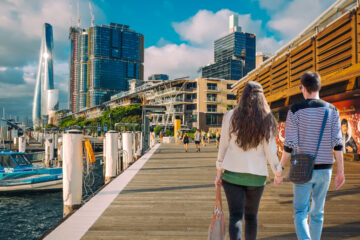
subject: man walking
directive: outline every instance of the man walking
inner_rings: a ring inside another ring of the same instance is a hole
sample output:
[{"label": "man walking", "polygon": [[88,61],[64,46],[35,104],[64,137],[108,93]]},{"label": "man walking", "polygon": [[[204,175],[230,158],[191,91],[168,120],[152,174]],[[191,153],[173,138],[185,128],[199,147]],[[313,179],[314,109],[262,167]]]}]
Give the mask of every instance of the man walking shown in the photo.
[{"label": "man walking", "polygon": [[[308,154],[314,155],[315,154],[325,113],[328,107],[328,115],[320,145],[316,158],[312,178],[309,182],[302,184],[294,184],[293,188],[294,194],[293,204],[294,212],[294,221],[296,233],[299,240],[320,240],[322,231],[324,216],[324,208],[326,196],[331,179],[332,169],[334,158],[333,149],[334,151],[337,164],[337,173],[335,179],[335,186],[337,191],[345,183],[343,160],[343,144],[339,114],[335,107],[319,98],[319,92],[321,88],[321,79],[318,73],[310,71],[302,75],[300,88],[305,99],[304,101],[294,104],[289,111],[287,117],[285,131],[284,151],[281,160],[281,165],[285,166],[290,157],[292,152]],[[283,181],[281,177],[275,177],[275,185]],[[308,222],[309,209],[310,211],[310,218]]]}]

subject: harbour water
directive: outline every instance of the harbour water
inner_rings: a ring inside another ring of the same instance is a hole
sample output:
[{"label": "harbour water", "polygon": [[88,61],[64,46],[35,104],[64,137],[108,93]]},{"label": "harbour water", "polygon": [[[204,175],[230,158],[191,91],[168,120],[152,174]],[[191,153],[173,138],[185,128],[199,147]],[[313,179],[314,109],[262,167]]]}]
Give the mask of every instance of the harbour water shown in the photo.
[{"label": "harbour water", "polygon": [[[54,227],[62,219],[63,213],[63,206],[62,191],[55,192],[20,193],[14,194],[0,194],[0,239],[23,240],[27,240],[38,239],[45,233]],[[87,199],[92,194],[103,186],[103,170],[98,157],[94,167],[90,174],[86,174],[86,170],[85,168],[84,176],[83,199]]]}]

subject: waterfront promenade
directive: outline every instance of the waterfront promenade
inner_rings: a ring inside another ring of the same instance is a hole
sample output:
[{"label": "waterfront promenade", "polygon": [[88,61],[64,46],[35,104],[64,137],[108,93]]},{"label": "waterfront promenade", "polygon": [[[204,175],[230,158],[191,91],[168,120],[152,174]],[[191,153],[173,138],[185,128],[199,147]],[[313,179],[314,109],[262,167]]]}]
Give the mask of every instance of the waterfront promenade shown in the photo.
[{"label": "waterfront promenade", "polygon": [[[91,220],[93,214],[89,213],[100,207],[94,202],[90,202],[57,228],[47,239],[98,239],[179,239],[194,240],[207,239],[207,232],[212,213],[215,194],[215,189],[213,183],[216,172],[215,165],[217,150],[213,144],[202,147],[200,153],[195,152],[194,145],[190,143],[190,152],[185,153],[181,144],[161,144],[151,156],[145,156],[145,161],[140,160],[138,169],[130,168],[124,174],[136,174],[128,184],[115,180],[109,185],[113,190],[109,189],[99,194],[95,198],[115,194],[114,199],[111,203],[100,215],[97,219]],[[335,191],[332,185],[327,200],[323,239],[360,239],[360,162],[345,162],[346,183],[340,191]],[[292,221],[292,192],[290,183],[286,183],[277,188],[272,185],[272,176],[268,181],[261,204],[259,212],[259,229],[258,239],[285,240],[296,239]],[[223,193],[224,207],[227,227],[228,215],[226,201]],[[119,194],[113,189],[125,187]],[[83,221],[71,221],[74,217]],[[74,233],[80,229],[80,233]]]}]

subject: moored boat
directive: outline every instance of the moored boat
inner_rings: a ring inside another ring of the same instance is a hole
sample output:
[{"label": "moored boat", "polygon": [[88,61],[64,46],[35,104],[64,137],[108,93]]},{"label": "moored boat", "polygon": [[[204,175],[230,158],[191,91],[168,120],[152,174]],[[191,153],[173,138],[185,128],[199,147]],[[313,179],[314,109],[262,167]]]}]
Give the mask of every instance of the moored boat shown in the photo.
[{"label": "moored boat", "polygon": [[28,191],[36,191],[45,190],[62,189],[62,168],[47,168],[40,166],[33,165],[27,158],[26,153],[12,152],[5,150],[0,150],[0,192]]}]

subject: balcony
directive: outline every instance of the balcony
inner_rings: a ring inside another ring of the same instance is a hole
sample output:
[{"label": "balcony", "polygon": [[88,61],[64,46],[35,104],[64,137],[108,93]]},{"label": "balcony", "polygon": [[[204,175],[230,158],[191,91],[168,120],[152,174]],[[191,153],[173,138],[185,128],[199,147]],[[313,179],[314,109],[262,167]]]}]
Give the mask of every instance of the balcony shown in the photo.
[{"label": "balcony", "polygon": [[206,91],[209,92],[221,92],[222,89],[221,88],[213,87],[207,87]]}]

